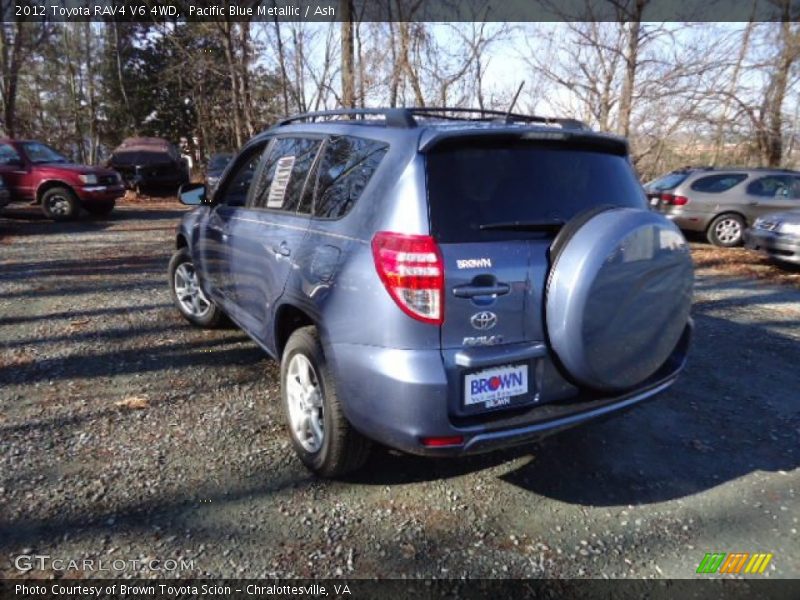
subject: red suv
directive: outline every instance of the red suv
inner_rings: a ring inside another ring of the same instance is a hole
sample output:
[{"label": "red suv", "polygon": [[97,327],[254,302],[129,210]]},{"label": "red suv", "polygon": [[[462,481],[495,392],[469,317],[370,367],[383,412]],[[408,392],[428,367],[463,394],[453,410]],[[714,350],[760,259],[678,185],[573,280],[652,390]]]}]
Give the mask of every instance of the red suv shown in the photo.
[{"label": "red suv", "polygon": [[52,148],[39,141],[0,140],[0,173],[11,193],[11,201],[26,201],[40,205],[46,217],[56,220],[66,220],[76,216],[81,208],[95,215],[107,215],[114,209],[116,199],[122,196],[125,191],[121,178],[115,171],[105,168],[74,164]]}]

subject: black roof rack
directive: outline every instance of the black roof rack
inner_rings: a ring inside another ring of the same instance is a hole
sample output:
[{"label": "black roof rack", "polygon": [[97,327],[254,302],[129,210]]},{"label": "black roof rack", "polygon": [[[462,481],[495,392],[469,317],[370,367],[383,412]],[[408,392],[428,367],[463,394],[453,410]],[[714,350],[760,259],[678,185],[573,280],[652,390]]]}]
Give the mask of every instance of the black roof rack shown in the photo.
[{"label": "black roof rack", "polygon": [[386,125],[390,127],[411,128],[416,127],[416,122],[407,109],[395,108],[387,109],[346,109],[321,111],[304,113],[280,120],[277,125],[281,126],[297,122],[314,122],[319,119],[329,119],[335,117],[350,117],[357,121],[365,119],[370,116],[383,116],[385,120]]},{"label": "black roof rack", "polygon": [[477,108],[425,107],[410,107],[406,108],[346,109],[330,110],[304,113],[280,120],[277,125],[281,126],[299,122],[313,122],[323,119],[333,119],[337,117],[348,117],[356,121],[366,121],[368,117],[384,117],[386,127],[413,128],[418,125],[416,117],[441,119],[445,120],[495,122],[510,124],[517,122],[551,124],[559,125],[565,129],[574,129],[589,130],[588,126],[579,120],[567,118],[552,118],[493,110]]}]

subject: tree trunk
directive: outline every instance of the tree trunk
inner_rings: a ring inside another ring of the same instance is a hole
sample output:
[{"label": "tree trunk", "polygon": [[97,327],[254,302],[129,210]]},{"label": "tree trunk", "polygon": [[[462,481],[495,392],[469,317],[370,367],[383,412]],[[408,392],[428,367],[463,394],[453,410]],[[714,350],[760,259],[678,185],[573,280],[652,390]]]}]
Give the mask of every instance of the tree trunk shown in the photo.
[{"label": "tree trunk", "polygon": [[356,56],[358,75],[358,82],[357,103],[360,108],[365,108],[365,98],[366,76],[364,62],[360,22],[355,22]]},{"label": "tree trunk", "polygon": [[92,57],[93,48],[92,47],[92,27],[89,21],[83,22],[84,48],[84,60],[86,68],[87,78],[87,90],[89,114],[88,122],[89,150],[88,156],[89,164],[95,164],[97,161],[98,144],[97,123],[97,103],[95,83],[95,72]]},{"label": "tree trunk", "polygon": [[237,74],[236,57],[235,49],[233,43],[233,34],[232,30],[233,26],[229,21],[217,23],[223,38],[223,47],[227,65],[230,84],[230,91],[234,124],[234,135],[237,148],[242,146],[244,137],[242,127],[241,104],[239,83]]},{"label": "tree trunk", "polygon": [[[81,116],[81,90],[79,89],[78,76],[76,70],[75,61],[80,61],[80,56],[76,50],[77,42],[74,46],[70,41],[70,36],[73,29],[69,23],[64,23],[62,31],[62,47],[66,61],[70,98],[72,106],[73,130],[74,137],[77,150],[77,158],[79,163],[85,163],[86,159],[84,146],[85,142]],[[78,56],[76,60],[76,53]]]},{"label": "tree trunk", "polygon": [[410,24],[407,22],[401,22],[399,25],[400,32],[401,56],[402,66],[408,78],[415,96],[415,102],[416,106],[421,107],[425,106],[424,96],[422,92],[418,74],[411,64],[411,61],[409,56],[411,39]]},{"label": "tree trunk", "polygon": [[342,99],[342,104],[344,108],[355,108],[355,92],[354,45],[353,16],[353,8],[351,0],[341,0],[341,10],[343,20],[341,26],[341,50],[342,54],[341,73]]},{"label": "tree trunk", "polygon": [[0,23],[0,30],[2,30],[2,41],[3,49],[2,53],[3,63],[2,67],[3,83],[3,107],[4,113],[3,122],[7,137],[16,137],[16,105],[19,75],[22,59],[26,23],[16,22],[14,26],[14,38],[9,49],[9,41],[5,27],[6,23]]},{"label": "tree trunk", "polygon": [[274,19],[276,34],[276,40],[281,78],[281,87],[283,103],[284,115],[289,116],[289,103],[288,78],[286,66],[286,62],[279,21],[276,15]]},{"label": "tree trunk", "polygon": [[390,36],[390,43],[392,62],[392,68],[389,85],[389,106],[394,109],[397,105],[401,68],[401,62],[398,56],[396,36],[394,24],[391,20],[388,24]]},{"label": "tree trunk", "polygon": [[627,43],[625,57],[625,71],[620,101],[620,106],[618,130],[622,136],[628,137],[630,132],[630,126],[636,75],[639,59],[638,55],[640,39],[642,13],[648,0],[635,0],[633,11],[629,16],[631,20],[627,24]]},{"label": "tree trunk", "polygon": [[727,124],[727,116],[730,109],[731,98],[737,89],[740,71],[748,50],[750,38],[753,30],[756,7],[756,3],[754,2],[750,19],[743,34],[742,41],[730,82],[729,93],[724,100],[721,114],[716,131],[714,143],[714,152],[711,163],[712,167],[717,165],[724,146],[724,129]]},{"label": "tree trunk", "polygon": [[126,111],[127,119],[130,125],[135,129],[135,124],[133,120],[131,107],[125,86],[122,66],[122,62],[119,43],[119,37],[118,22],[111,20],[111,26],[113,31],[115,47],[115,56],[117,76],[117,81]]},{"label": "tree trunk", "polygon": [[766,105],[765,122],[764,161],[768,167],[777,167],[781,165],[783,154],[783,142],[782,135],[783,117],[782,113],[783,105],[787,90],[790,72],[800,53],[800,32],[794,31],[792,23],[789,19],[789,1],[783,3],[783,16],[785,20],[780,25],[780,37],[781,49],[776,68],[771,81],[769,99]]},{"label": "tree trunk", "polygon": [[239,91],[240,101],[242,105],[242,113],[244,125],[248,137],[252,137],[255,133],[252,112],[252,102],[250,86],[250,72],[251,52],[250,21],[242,21],[240,24],[240,45],[239,78]]}]

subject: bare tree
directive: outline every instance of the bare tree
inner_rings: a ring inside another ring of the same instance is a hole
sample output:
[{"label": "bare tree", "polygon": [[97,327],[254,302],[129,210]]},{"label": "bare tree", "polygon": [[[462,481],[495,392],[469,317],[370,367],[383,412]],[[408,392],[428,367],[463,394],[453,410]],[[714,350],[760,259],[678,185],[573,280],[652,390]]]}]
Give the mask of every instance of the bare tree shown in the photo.
[{"label": "bare tree", "polygon": [[763,115],[762,124],[757,131],[758,144],[766,165],[776,167],[780,165],[783,157],[783,107],[789,84],[790,72],[800,57],[800,24],[791,21],[790,4],[789,0],[780,0],[782,22],[777,25],[778,48],[773,69],[769,77],[769,82],[764,91],[761,113]]},{"label": "bare tree", "polygon": [[355,74],[353,9],[352,0],[340,0],[342,18],[341,29],[341,83],[342,91],[341,102],[344,107],[349,108],[355,108],[356,104],[355,99]]},{"label": "bare tree", "polygon": [[[0,23],[0,93],[2,97],[3,123],[6,135],[12,137],[16,135],[16,104],[20,74],[26,62],[33,57],[34,53],[48,38],[50,27],[45,23],[32,23],[21,21],[7,22]],[[5,6],[0,10],[5,14]]]}]

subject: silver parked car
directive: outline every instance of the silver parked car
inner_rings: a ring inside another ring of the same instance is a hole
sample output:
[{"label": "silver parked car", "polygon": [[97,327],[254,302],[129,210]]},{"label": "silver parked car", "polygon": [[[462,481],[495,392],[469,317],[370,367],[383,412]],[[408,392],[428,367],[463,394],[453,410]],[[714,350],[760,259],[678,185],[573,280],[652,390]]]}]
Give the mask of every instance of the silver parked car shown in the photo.
[{"label": "silver parked car", "polygon": [[800,172],[780,169],[746,168],[720,168],[702,167],[675,170],[644,185],[652,208],[670,219],[684,231],[703,232],[712,245],[727,247],[737,246],[743,243],[745,229],[759,217],[773,212],[800,209]]},{"label": "silver parked car", "polygon": [[800,264],[800,210],[782,213],[773,213],[756,219],[752,228],[746,232],[746,247],[761,251],[777,261]]}]

